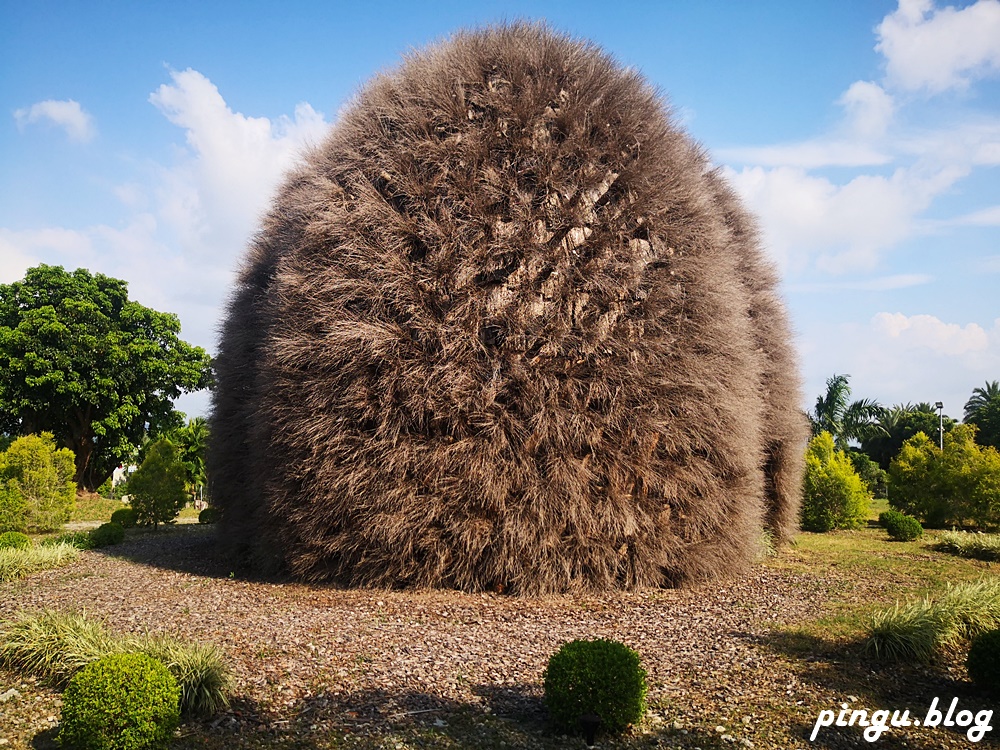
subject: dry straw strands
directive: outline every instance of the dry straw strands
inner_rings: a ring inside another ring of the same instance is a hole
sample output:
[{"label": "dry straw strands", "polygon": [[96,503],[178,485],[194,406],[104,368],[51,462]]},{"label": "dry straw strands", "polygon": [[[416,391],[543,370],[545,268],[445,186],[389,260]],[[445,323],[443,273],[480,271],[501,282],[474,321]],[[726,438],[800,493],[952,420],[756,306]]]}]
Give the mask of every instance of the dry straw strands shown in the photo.
[{"label": "dry straw strands", "polygon": [[753,559],[763,524],[784,540],[796,524],[804,431],[788,323],[750,218],[703,153],[671,120],[660,98],[636,72],[622,68],[599,49],[536,25],[516,24],[457,34],[364,87],[324,142],[289,176],[251,246],[230,304],[220,346],[210,461],[223,541],[308,579],[374,586],[415,585],[523,593],[675,585],[739,571]]}]

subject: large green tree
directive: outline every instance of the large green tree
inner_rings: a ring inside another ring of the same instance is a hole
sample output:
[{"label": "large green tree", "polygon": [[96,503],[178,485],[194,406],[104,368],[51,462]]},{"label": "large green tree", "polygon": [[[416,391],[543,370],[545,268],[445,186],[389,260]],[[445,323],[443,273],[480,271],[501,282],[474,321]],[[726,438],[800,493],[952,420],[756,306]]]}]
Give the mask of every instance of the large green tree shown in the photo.
[{"label": "large green tree", "polygon": [[808,414],[814,438],[824,432],[830,433],[838,450],[846,450],[852,439],[860,442],[872,435],[879,433],[878,421],[884,410],[875,400],[867,399],[851,401],[850,375],[840,375],[836,374],[827,380],[825,393],[818,397],[813,411]]},{"label": "large green tree", "polygon": [[975,425],[978,429],[975,441],[981,445],[994,447],[1000,449],[1000,381],[987,381],[984,388],[975,388],[971,397],[964,406],[964,422]]},{"label": "large green tree", "polygon": [[891,462],[899,453],[904,443],[919,432],[931,437],[937,443],[939,439],[939,428],[942,423],[946,435],[955,425],[956,421],[945,414],[939,422],[939,415],[932,405],[925,403],[914,405],[908,403],[895,405],[883,411],[877,422],[880,429],[869,434],[861,443],[862,450],[870,456],[884,470],[888,470]]},{"label": "large green tree", "polygon": [[57,266],[42,265],[28,270],[22,281],[0,286],[0,432],[16,435],[50,431],[59,443],[75,452],[75,483],[92,491],[101,484],[119,463],[147,437],[177,426],[181,420],[171,401],[182,393],[201,389],[211,385],[210,359],[204,350],[179,339],[180,324],[176,315],[154,311],[128,299],[126,282],[82,269],[70,273]]}]

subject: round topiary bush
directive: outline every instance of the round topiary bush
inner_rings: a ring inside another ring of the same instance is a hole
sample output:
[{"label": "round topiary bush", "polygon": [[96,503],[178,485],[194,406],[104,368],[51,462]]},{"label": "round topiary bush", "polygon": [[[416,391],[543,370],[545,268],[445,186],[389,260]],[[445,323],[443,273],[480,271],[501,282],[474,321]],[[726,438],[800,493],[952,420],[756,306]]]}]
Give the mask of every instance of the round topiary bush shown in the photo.
[{"label": "round topiary bush", "polygon": [[554,723],[566,731],[580,730],[580,718],[589,714],[600,717],[602,730],[614,733],[621,731],[641,718],[646,708],[645,698],[647,693],[646,673],[636,652],[620,642],[602,639],[590,640],[577,640],[564,644],[550,659],[543,676],[546,706]]},{"label": "round topiary bush", "polygon": [[200,511],[198,518],[199,524],[213,524],[218,522],[219,518],[219,512],[217,508],[211,507],[207,507]]},{"label": "round topiary bush", "polygon": [[90,540],[92,548],[99,548],[114,545],[122,542],[125,537],[125,530],[119,523],[113,522],[109,522],[101,525],[90,532]]},{"label": "round topiary bush", "polygon": [[181,691],[176,680],[162,663],[144,654],[127,653],[109,655],[84,667],[70,681],[64,694],[59,739],[63,746],[84,750],[141,750],[166,746],[179,722],[180,716],[179,702]]},{"label": "round topiary bush", "polygon": [[110,521],[121,525],[123,529],[127,529],[135,527],[138,521],[137,513],[134,509],[126,507],[114,511],[111,516]]},{"label": "round topiary bush", "polygon": [[440,586],[521,593],[675,585],[743,572],[756,560],[762,525],[783,541],[796,530],[805,437],[794,350],[774,271],[760,249],[754,221],[696,142],[681,129],[651,85],[593,45],[532,24],[520,23],[458,34],[371,81],[341,115],[328,138],[288,177],[252,246],[227,311],[217,359],[208,472],[221,515],[219,541],[304,577],[364,585]]},{"label": "round topiary bush", "polygon": [[971,679],[976,685],[1000,698],[1000,628],[982,633],[973,638],[967,658],[967,670]]},{"label": "round topiary bush", "polygon": [[20,532],[5,532],[0,534],[0,549],[10,548],[17,549],[28,549],[31,545],[31,538]]},{"label": "round topiary bush", "polygon": [[885,527],[889,535],[894,539],[900,541],[910,541],[915,540],[921,537],[923,533],[923,529],[920,523],[916,518],[903,514],[898,514],[887,519]]},{"label": "round topiary bush", "polygon": [[897,519],[903,517],[905,514],[897,510],[888,510],[880,513],[878,519],[878,524],[884,528],[888,528],[888,525],[893,522],[893,519]]}]

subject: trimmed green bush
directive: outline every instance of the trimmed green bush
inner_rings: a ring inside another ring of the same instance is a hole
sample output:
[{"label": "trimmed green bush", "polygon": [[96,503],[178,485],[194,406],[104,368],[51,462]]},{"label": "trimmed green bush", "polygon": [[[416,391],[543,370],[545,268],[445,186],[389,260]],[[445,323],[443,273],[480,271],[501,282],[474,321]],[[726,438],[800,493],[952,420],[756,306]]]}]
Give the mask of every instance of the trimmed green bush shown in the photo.
[{"label": "trimmed green bush", "polygon": [[218,509],[213,507],[206,507],[199,513],[198,520],[199,524],[213,524],[218,522],[220,515]]},{"label": "trimmed green bush", "polygon": [[23,550],[31,547],[31,539],[25,534],[18,532],[5,532],[0,534],[0,549],[19,549]]},{"label": "trimmed green bush", "polygon": [[871,496],[865,484],[855,471],[846,454],[835,448],[832,434],[823,432],[810,441],[807,451],[801,513],[802,529],[814,532],[826,532],[835,529],[854,529],[864,525],[868,516]]},{"label": "trimmed green bush", "polygon": [[135,510],[129,507],[125,507],[114,511],[111,516],[110,521],[119,524],[125,529],[134,528],[137,524],[138,520],[138,516]]},{"label": "trimmed green bush", "polygon": [[90,532],[90,541],[93,548],[98,548],[115,545],[121,543],[125,537],[125,532],[123,527],[114,521],[103,524]]},{"label": "trimmed green bush", "polygon": [[888,510],[880,513],[878,519],[878,524],[884,528],[888,528],[889,523],[893,522],[893,519],[897,519],[906,515],[898,510]]},{"label": "trimmed green bush", "polygon": [[617,641],[599,639],[595,640],[577,640],[564,644],[550,659],[544,674],[545,703],[555,724],[567,731],[578,731],[580,718],[589,713],[601,718],[601,729],[610,732],[619,732],[640,719],[645,712],[647,688],[646,673],[636,652]]},{"label": "trimmed green bush", "polygon": [[923,535],[923,528],[918,520],[908,515],[899,514],[899,516],[890,518],[885,526],[888,533],[894,540],[901,541],[912,541],[919,538]]},{"label": "trimmed green bush", "polygon": [[135,652],[109,655],[84,667],[70,680],[64,695],[59,740],[63,746],[87,750],[142,750],[166,746],[180,720],[180,688],[176,680],[162,663],[147,655]]},{"label": "trimmed green bush", "polygon": [[973,638],[968,655],[966,665],[970,677],[975,684],[986,691],[1000,697],[1000,628],[982,633]]}]

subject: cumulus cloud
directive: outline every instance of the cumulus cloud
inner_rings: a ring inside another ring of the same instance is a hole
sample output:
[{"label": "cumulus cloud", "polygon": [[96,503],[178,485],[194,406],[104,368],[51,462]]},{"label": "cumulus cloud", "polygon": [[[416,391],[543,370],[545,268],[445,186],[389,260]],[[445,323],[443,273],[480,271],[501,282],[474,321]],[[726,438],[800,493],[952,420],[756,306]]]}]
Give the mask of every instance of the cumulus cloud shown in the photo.
[{"label": "cumulus cloud", "polygon": [[897,10],[885,18],[877,28],[878,42],[875,48],[885,56],[887,76],[896,85],[908,90],[925,90],[932,93],[969,87],[971,80],[1000,72],[1000,4],[997,0],[979,0],[966,8],[958,9],[952,7],[936,8],[931,0],[900,0]]},{"label": "cumulus cloud", "polygon": [[306,102],[296,106],[293,117],[283,116],[272,122],[269,118],[248,116],[231,110],[214,84],[199,72],[189,69],[171,73],[172,83],[161,85],[150,97],[150,101],[174,124],[184,129],[187,147],[182,159],[163,174],[159,194],[163,218],[174,226],[187,243],[194,243],[199,238],[217,251],[220,241],[236,242],[240,248],[270,199],[279,180],[305,145],[318,143],[324,136],[329,123]]},{"label": "cumulus cloud", "polygon": [[843,184],[837,184],[828,178],[810,174],[804,169],[792,167],[765,168],[758,166],[726,171],[729,180],[751,208],[760,218],[766,246],[781,269],[787,272],[800,272],[812,267],[833,274],[872,270],[877,267],[887,251],[917,231],[918,217],[936,197],[964,174],[964,170],[950,168],[928,173],[918,169],[898,169],[890,176],[860,175]]},{"label": "cumulus cloud", "polygon": [[[174,163],[158,165],[111,189],[126,212],[120,225],[98,224],[81,228],[52,227],[25,231],[0,230],[0,283],[22,278],[26,269],[41,262],[86,268],[129,281],[131,295],[145,305],[180,315],[185,340],[213,349],[223,301],[230,288],[233,269],[281,177],[292,166],[301,149],[322,139],[329,125],[309,104],[299,104],[292,115],[271,119],[234,112],[211,81],[194,69],[171,73],[171,81],[150,94],[150,102],[171,122],[184,130]],[[28,122],[29,111],[20,117]]]},{"label": "cumulus cloud", "polygon": [[895,107],[892,97],[878,84],[867,81],[857,81],[851,85],[841,97],[839,103],[846,111],[851,129],[856,135],[864,139],[879,138],[885,133],[892,119]]},{"label": "cumulus cloud", "polygon": [[15,111],[14,117],[21,131],[28,125],[47,120],[63,129],[71,140],[79,142],[91,141],[96,134],[96,128],[91,115],[84,111],[80,104],[73,100],[46,100]]},{"label": "cumulus cloud", "polygon": [[833,372],[849,372],[856,397],[873,397],[885,404],[943,400],[946,414],[961,417],[962,407],[974,388],[987,380],[994,380],[1000,367],[1000,318],[982,324],[975,322],[960,323],[943,321],[933,315],[879,312],[866,323],[847,323],[821,331],[803,330],[802,350],[806,366],[806,393],[812,399],[821,391],[826,378]]}]

